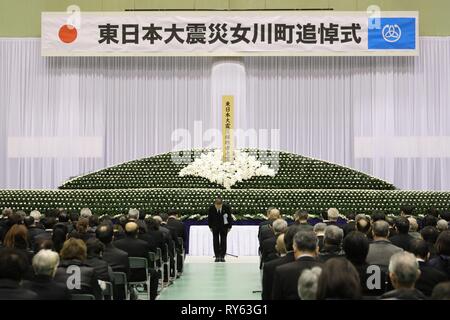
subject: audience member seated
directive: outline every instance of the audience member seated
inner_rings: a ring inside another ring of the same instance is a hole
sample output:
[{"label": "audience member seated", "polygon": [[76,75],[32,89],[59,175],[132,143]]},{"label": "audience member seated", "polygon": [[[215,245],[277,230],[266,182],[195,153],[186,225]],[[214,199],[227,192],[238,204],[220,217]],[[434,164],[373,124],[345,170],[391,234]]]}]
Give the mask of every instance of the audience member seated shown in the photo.
[{"label": "audience member seated", "polygon": [[152,217],[150,216],[145,218],[145,220],[147,227],[147,233],[153,240],[156,245],[157,248],[163,248],[165,242],[163,233],[159,230],[159,222]]},{"label": "audience member seated", "polygon": [[425,300],[426,296],[421,292],[415,288],[415,284],[420,275],[419,266],[415,256],[409,252],[398,252],[391,256],[389,267],[389,276],[394,289],[382,295],[379,299],[388,300]]},{"label": "audience member seated", "polygon": [[311,269],[305,269],[301,274],[298,281],[298,294],[301,300],[316,300],[317,294],[318,282],[322,269],[319,267],[314,267]]},{"label": "audience member seated", "polygon": [[440,214],[440,218],[446,221],[447,221],[447,222],[450,228],[450,211],[448,210],[446,210],[444,211]]},{"label": "audience member seated", "polygon": [[82,208],[80,211],[80,218],[83,218],[89,220],[89,218],[93,215],[92,212],[89,208]]},{"label": "audience member seated", "polygon": [[366,215],[357,215],[356,220],[356,230],[363,233],[364,234],[369,238],[367,239],[372,239],[372,228],[370,220],[368,219]]},{"label": "audience member seated", "polygon": [[56,218],[52,217],[44,217],[46,218],[42,219],[42,223],[44,228],[44,232],[37,235],[35,237],[34,245],[36,246],[40,246],[40,243],[47,240],[52,240],[53,228],[56,223],[57,223]]},{"label": "audience member seated", "polygon": [[324,262],[331,258],[344,256],[344,253],[342,249],[343,230],[335,225],[328,225],[325,230],[323,242],[323,246],[319,253],[318,259],[322,262]]},{"label": "audience member seated", "polygon": [[271,300],[273,297],[272,293],[273,287],[273,280],[276,267],[295,261],[295,258],[293,248],[293,240],[295,235],[298,231],[298,225],[294,224],[288,228],[284,236],[284,242],[287,252],[285,256],[276,259],[268,262],[264,264],[263,268],[262,285],[262,300]]},{"label": "audience member seated", "polygon": [[317,238],[314,232],[308,231],[300,231],[295,234],[293,244],[294,254],[296,261],[292,262],[276,267],[274,276],[273,289],[273,300],[295,300],[299,299],[298,290],[298,279],[304,269],[309,269],[316,266],[320,266],[322,264],[316,258],[318,253]]},{"label": "audience member seated", "polygon": [[307,211],[303,210],[298,210],[294,215],[294,221],[293,225],[297,225],[299,226],[299,230],[297,231],[313,231],[313,226],[312,226],[308,223],[308,219],[309,215]]},{"label": "audience member seated", "polygon": [[433,290],[431,298],[434,300],[450,300],[450,281],[446,282],[444,282],[437,285],[435,287]]},{"label": "audience member seated", "polygon": [[28,269],[28,263],[27,258],[22,251],[12,248],[2,248],[0,251],[0,300],[35,300],[39,298],[37,294],[34,292],[21,286],[21,283]]},{"label": "audience member seated", "polygon": [[44,229],[44,227],[42,223],[41,222],[42,215],[41,214],[38,210],[35,210],[31,211],[29,216],[33,218],[34,219],[34,223],[36,226],[36,227],[40,229]]},{"label": "audience member seated", "polygon": [[423,227],[429,226],[436,227],[438,220],[437,216],[429,214],[425,216],[422,221],[423,225]]},{"label": "audience member seated", "polygon": [[185,244],[186,238],[186,233],[184,224],[180,221],[178,212],[174,211],[170,211],[168,219],[166,224],[168,228],[174,230],[177,237],[182,239],[184,245],[187,245]]},{"label": "audience member seated", "polygon": [[413,239],[414,239],[410,234],[409,236],[410,224],[408,218],[404,217],[397,217],[396,221],[395,222],[395,227],[398,233],[398,234],[391,237],[389,239],[392,243],[393,244],[401,248],[406,251],[410,251],[410,244]]},{"label": "audience member seated", "polygon": [[5,236],[12,226],[23,223],[22,222],[22,218],[20,214],[16,212],[9,213],[11,212],[7,211],[8,216],[7,217],[4,221],[1,227],[0,232],[0,242],[4,242]]},{"label": "audience member seated", "polygon": [[105,246],[99,239],[93,238],[86,242],[87,251],[87,255],[86,264],[94,269],[98,279],[104,281],[113,282],[112,268],[109,265],[107,261],[102,258]]},{"label": "audience member seated", "polygon": [[440,233],[441,232],[448,230],[448,222],[446,220],[442,219],[437,222],[436,227]]},{"label": "audience member seated", "polygon": [[350,261],[344,258],[330,258],[322,267],[322,271],[319,277],[317,292],[317,300],[345,300],[349,299],[356,300],[361,299],[361,291],[359,275],[357,271]]},{"label": "audience member seated", "polygon": [[337,221],[339,217],[339,213],[338,209],[334,208],[329,208],[327,212],[327,219],[328,219],[325,223],[328,225],[336,225],[337,227]]},{"label": "audience member seated", "polygon": [[116,248],[113,242],[113,228],[110,224],[106,223],[100,225],[96,230],[96,237],[105,245],[103,252],[102,258],[107,262],[114,272],[123,272],[128,275],[129,273],[129,263],[128,254],[126,251]]},{"label": "audience member seated", "polygon": [[409,217],[408,220],[410,225],[409,230],[409,235],[414,239],[422,239],[421,235],[418,231],[418,229],[419,227],[416,219],[412,217]]},{"label": "audience member seated", "polygon": [[85,242],[83,240],[75,238],[69,238],[64,244],[60,252],[61,262],[57,269],[55,277],[55,281],[67,286],[71,293],[78,294],[93,294],[97,301],[103,299],[95,269],[85,264],[87,256],[87,250]]},{"label": "audience member seated", "polygon": [[400,216],[405,217],[407,218],[413,214],[414,208],[411,206],[404,206],[400,208]]},{"label": "audience member seated", "polygon": [[396,253],[404,250],[394,245],[388,240],[389,232],[389,225],[386,221],[380,220],[374,223],[372,232],[373,234],[373,242],[369,246],[369,250],[366,261],[370,265],[377,265],[385,269],[388,267],[391,256]]},{"label": "audience member seated", "polygon": [[420,230],[420,232],[423,240],[426,241],[429,249],[430,255],[430,259],[436,257],[436,253],[435,244],[437,239],[439,235],[439,232],[436,227],[428,226],[427,226]]},{"label": "audience member seated", "polygon": [[264,240],[261,244],[261,262],[264,263],[278,258],[275,246],[276,246],[276,240],[278,236],[286,231],[287,227],[287,222],[282,219],[277,219],[272,223],[272,228],[274,235],[271,237]]},{"label": "audience member seated", "polygon": [[450,280],[450,231],[448,230],[442,232],[438,237],[435,244],[437,256],[433,258],[429,261],[428,265],[437,269],[446,274]]},{"label": "audience member seated", "polygon": [[38,228],[33,217],[31,215],[26,217],[25,216],[24,223],[28,230],[28,236],[31,249],[32,248],[34,248],[35,241],[35,237],[39,234],[44,232],[45,231],[41,228]]},{"label": "audience member seated", "polygon": [[273,231],[271,230],[271,226],[273,222],[277,219],[281,218],[281,214],[279,210],[275,208],[271,208],[269,212],[268,213],[268,219],[265,223],[260,225],[259,229],[258,234],[259,243],[261,244],[264,240],[268,238],[273,237]]},{"label": "audience member seated", "polygon": [[327,226],[326,224],[321,222],[314,225],[313,230],[316,235],[318,242],[319,251],[322,250],[324,242],[324,238],[325,230]]},{"label": "audience member seated", "polygon": [[[126,238],[114,241],[114,245],[118,248],[128,253],[128,257],[140,257],[148,259],[149,257],[150,248],[146,242],[142,240],[138,239],[138,226],[136,222],[128,222],[125,226]],[[149,269],[151,282],[150,285],[150,297],[153,301],[157,296],[157,292],[158,282],[159,276],[156,270]],[[145,280],[145,270],[132,270],[129,275],[129,281],[141,281]]]},{"label": "audience member seated", "polygon": [[381,279],[374,279],[380,281],[366,281],[371,277],[373,273],[366,262],[366,260],[369,250],[369,241],[365,235],[358,231],[353,231],[344,238],[343,245],[343,250],[344,248],[346,258],[353,264],[359,275],[362,292],[363,296],[378,296],[385,292],[386,282],[385,284],[386,272],[381,271]]},{"label": "audience member seated", "polygon": [[75,230],[72,231],[69,235],[70,238],[74,238],[83,240],[85,242],[91,238],[95,237],[95,233],[89,232],[89,222],[88,218],[82,217],[81,217],[76,224]]},{"label": "audience member seated", "polygon": [[351,232],[356,230],[356,224],[355,220],[356,216],[355,213],[349,212],[351,213],[346,214],[346,218],[347,220],[346,224],[342,226],[342,228],[344,232],[344,237]]},{"label": "audience member seated", "polygon": [[374,223],[377,221],[382,220],[386,221],[386,214],[382,211],[375,211],[377,212],[373,212],[370,218],[371,218],[371,222]]},{"label": "audience member seated", "polygon": [[66,285],[55,281],[54,278],[56,272],[59,264],[59,255],[54,251],[43,249],[38,252],[33,258],[32,265],[35,275],[32,281],[25,281],[23,287],[35,292],[40,300],[69,300],[70,296],[69,291]]},{"label": "audience member seated", "polygon": [[411,251],[415,256],[418,262],[420,271],[420,275],[415,285],[415,287],[427,296],[431,296],[433,288],[439,283],[447,281],[447,275],[444,273],[434,268],[427,265],[427,262],[429,258],[429,251],[427,243],[423,240],[419,239],[416,239],[411,242]]},{"label": "audience member seated", "polygon": [[66,224],[58,222],[55,226],[54,226],[52,235],[53,249],[54,251],[59,253],[62,248],[64,243],[67,239],[68,229]]}]

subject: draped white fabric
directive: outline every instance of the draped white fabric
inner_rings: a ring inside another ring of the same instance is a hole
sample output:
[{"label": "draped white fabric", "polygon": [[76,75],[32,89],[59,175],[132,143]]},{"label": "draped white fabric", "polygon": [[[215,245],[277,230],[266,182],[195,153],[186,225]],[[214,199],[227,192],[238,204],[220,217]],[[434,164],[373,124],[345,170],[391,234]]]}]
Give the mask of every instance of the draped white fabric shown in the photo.
[{"label": "draped white fabric", "polygon": [[224,93],[237,95],[236,120],[240,129],[256,131],[257,139],[249,139],[239,146],[276,148],[343,164],[387,180],[404,189],[450,189],[450,37],[431,37],[420,39],[421,51],[419,57],[247,57],[242,59],[186,58],[182,57],[78,58],[41,58],[39,39],[0,39],[0,188],[54,188],[68,178],[129,160],[182,148],[221,146],[206,129],[220,129],[220,95]]},{"label": "draped white fabric", "polygon": [[[258,256],[259,254],[258,250],[259,246],[258,239],[258,232],[259,226],[240,226],[234,225],[227,236],[227,254],[239,256]],[[214,256],[213,243],[213,236],[208,226],[191,226],[189,234],[189,255],[196,256]]]}]

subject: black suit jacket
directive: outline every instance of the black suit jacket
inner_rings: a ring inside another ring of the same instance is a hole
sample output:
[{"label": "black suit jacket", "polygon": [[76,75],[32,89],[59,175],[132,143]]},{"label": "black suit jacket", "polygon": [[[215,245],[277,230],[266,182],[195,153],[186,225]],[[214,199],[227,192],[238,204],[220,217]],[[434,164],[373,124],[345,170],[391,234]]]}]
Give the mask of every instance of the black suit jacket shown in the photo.
[{"label": "black suit jacket", "polygon": [[276,238],[274,234],[273,237],[267,239],[262,242],[261,247],[261,263],[265,263],[277,258],[277,254],[275,246],[276,246]]},{"label": "black suit jacket", "polygon": [[[214,205],[210,206],[208,213],[208,226],[214,230],[221,230],[225,228],[231,229],[233,221],[231,214],[231,207],[227,204],[223,203],[221,211],[222,215],[219,216],[216,209]],[[224,225],[224,215],[227,215],[227,220],[228,224]]]},{"label": "black suit jacket", "polygon": [[176,236],[182,238],[184,242],[186,238],[184,223],[179,220],[172,217],[169,217],[168,221],[167,219],[167,227],[173,229],[175,232]]},{"label": "black suit jacket", "polygon": [[93,257],[88,257],[85,262],[86,264],[87,265],[91,267],[95,270],[98,280],[106,281],[109,282],[113,282],[112,272],[113,272],[111,267],[109,266],[108,262],[101,258],[92,256]]},{"label": "black suit jacket", "polygon": [[24,288],[16,281],[8,279],[0,279],[0,300],[38,300],[38,296],[35,292],[28,289]]},{"label": "black suit jacket", "polygon": [[34,277],[33,281],[24,281],[23,287],[30,290],[35,292],[38,296],[39,300],[70,300],[70,296],[69,291],[66,285],[55,281],[50,276],[38,275]]},{"label": "black suit jacket", "polygon": [[[128,237],[124,237],[126,238],[114,241],[114,245],[118,248],[128,253],[128,257],[141,257],[149,259],[149,253],[151,249],[147,242],[139,239]],[[142,281],[145,277],[145,270],[137,269],[130,271],[128,281]]]},{"label": "black suit jacket", "polygon": [[448,279],[446,274],[432,267],[427,266],[425,262],[419,261],[419,265],[421,273],[419,278],[416,282],[415,287],[417,289],[427,296],[431,296],[433,288],[439,283],[447,281]]},{"label": "black suit jacket", "polygon": [[412,240],[414,240],[414,238],[408,234],[399,234],[389,238],[389,239],[391,242],[393,244],[398,247],[399,247],[406,251],[410,251],[410,245]]},{"label": "black suit jacket", "polygon": [[273,236],[273,234],[274,234],[270,224],[272,222],[267,223],[267,224],[260,226],[258,234],[258,237],[260,245],[261,247],[262,242],[267,239]]},{"label": "black suit jacket", "polygon": [[113,243],[115,247],[126,252],[127,252],[129,257],[143,257],[148,258],[148,255],[151,250],[147,242],[142,240],[130,237],[126,237],[123,239],[117,240]]},{"label": "black suit jacket", "polygon": [[104,249],[102,257],[111,267],[114,272],[123,272],[129,275],[129,266],[128,253],[122,250],[117,248],[111,243],[105,245],[105,249]]},{"label": "black suit jacket", "polygon": [[276,267],[295,261],[294,253],[291,251],[284,256],[274,260],[264,263],[263,267],[262,288],[262,300],[271,300],[272,298],[273,280]]},{"label": "black suit jacket", "polygon": [[274,276],[273,291],[273,300],[299,300],[298,289],[298,280],[303,270],[312,268],[316,266],[320,266],[321,264],[316,258],[308,256],[304,256],[297,259],[296,261],[289,263],[276,267]]}]

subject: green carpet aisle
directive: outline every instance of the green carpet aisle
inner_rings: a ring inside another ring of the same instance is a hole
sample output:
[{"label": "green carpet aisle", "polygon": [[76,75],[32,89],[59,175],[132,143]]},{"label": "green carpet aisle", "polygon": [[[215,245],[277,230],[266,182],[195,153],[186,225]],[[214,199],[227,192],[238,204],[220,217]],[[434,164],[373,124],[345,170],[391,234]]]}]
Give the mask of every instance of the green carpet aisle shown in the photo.
[{"label": "green carpet aisle", "polygon": [[228,257],[226,263],[214,263],[212,257],[187,257],[184,272],[181,278],[176,280],[174,284],[163,290],[158,300],[260,300],[260,292],[256,293],[251,292],[261,289],[260,280],[260,273],[258,267],[258,257],[239,257],[241,258]]}]

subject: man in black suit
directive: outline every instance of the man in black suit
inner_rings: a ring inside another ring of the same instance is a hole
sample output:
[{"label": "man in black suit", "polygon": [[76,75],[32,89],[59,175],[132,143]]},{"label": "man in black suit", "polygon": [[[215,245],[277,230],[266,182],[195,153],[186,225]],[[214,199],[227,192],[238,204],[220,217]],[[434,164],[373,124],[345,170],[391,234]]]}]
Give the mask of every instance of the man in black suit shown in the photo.
[{"label": "man in black suit", "polygon": [[277,259],[268,262],[263,264],[262,289],[262,300],[271,300],[272,298],[273,281],[275,269],[279,266],[295,261],[294,253],[293,248],[293,240],[295,235],[300,229],[299,224],[292,224],[287,230],[284,236],[284,240],[287,253],[286,255]]},{"label": "man in black suit", "polygon": [[225,262],[225,258],[227,245],[227,235],[232,226],[233,220],[231,214],[231,207],[228,205],[223,203],[223,200],[219,197],[215,199],[215,200],[213,205],[209,208],[208,215],[208,225],[213,234],[213,241],[215,257],[215,262]]},{"label": "man in black suit", "polygon": [[321,266],[321,263],[316,258],[318,253],[317,238],[313,231],[300,231],[294,236],[293,247],[296,261],[279,266],[275,270],[272,295],[274,300],[296,300],[300,299],[298,293],[298,280],[303,270],[312,268],[316,266]]},{"label": "man in black suit", "polygon": [[28,269],[28,265],[27,258],[24,253],[19,250],[10,248],[2,248],[0,251],[0,300],[37,300],[38,296],[36,293],[30,290],[23,288],[20,284]]},{"label": "man in black suit", "polygon": [[[149,253],[151,249],[147,242],[142,240],[138,239],[138,230],[139,228],[137,222],[128,222],[125,226],[125,231],[126,237],[120,240],[114,241],[114,244],[117,248],[127,252],[129,257],[141,257],[149,259]],[[157,270],[150,269],[150,297],[153,301],[156,298],[157,294],[158,281],[159,277]],[[130,276],[128,280],[132,282],[135,281],[143,281],[145,278],[144,274],[145,270],[137,269],[130,272]]]},{"label": "man in black suit", "polygon": [[419,290],[424,294],[429,297],[431,296],[434,287],[441,282],[444,282],[448,280],[446,274],[426,264],[429,258],[430,254],[427,242],[423,240],[415,239],[410,243],[411,252],[415,255],[418,262],[420,271],[420,275],[417,281],[416,280],[415,288]]},{"label": "man in black suit", "polygon": [[410,245],[413,239],[414,239],[409,233],[410,224],[409,220],[405,217],[401,216],[396,219],[395,223],[395,227],[398,233],[398,234],[391,237],[389,239],[394,245],[401,248],[406,251],[410,251]]},{"label": "man in black suit", "polygon": [[180,272],[182,271],[182,260],[184,260],[184,256],[182,256],[182,244],[184,248],[186,245],[186,238],[185,227],[183,223],[179,219],[178,213],[175,211],[171,211],[167,220],[167,225],[166,223],[167,228],[173,230],[177,238],[177,243],[176,241],[177,247],[177,271]]},{"label": "man in black suit", "polygon": [[117,248],[112,242],[113,240],[113,228],[111,224],[104,223],[100,225],[96,230],[96,236],[105,246],[102,257],[111,267],[114,272],[123,272],[128,275],[129,273],[129,265],[128,254],[127,252]]},{"label": "man in black suit", "polygon": [[[276,247],[276,241],[278,236],[286,232],[287,226],[287,222],[282,219],[278,219],[273,222],[272,226],[273,234],[274,232],[274,237],[269,238],[265,240],[261,243],[261,263],[265,263],[278,258]],[[259,267],[262,268],[262,266]]]}]

